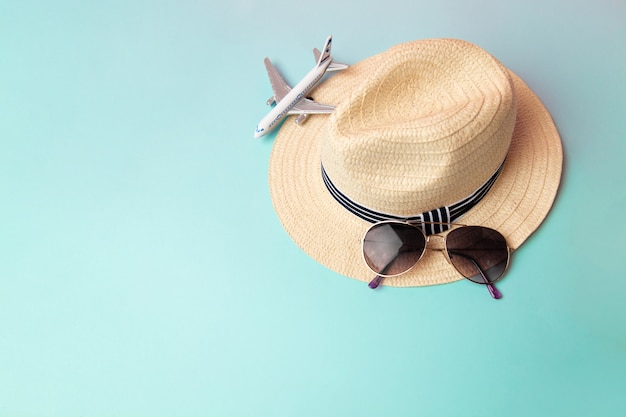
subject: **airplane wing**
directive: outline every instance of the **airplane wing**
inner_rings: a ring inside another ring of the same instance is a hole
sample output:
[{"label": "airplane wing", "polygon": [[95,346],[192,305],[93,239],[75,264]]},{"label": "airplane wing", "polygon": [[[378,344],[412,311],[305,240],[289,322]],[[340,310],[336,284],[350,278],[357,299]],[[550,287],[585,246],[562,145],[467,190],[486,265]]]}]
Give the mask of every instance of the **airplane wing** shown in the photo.
[{"label": "airplane wing", "polygon": [[293,108],[287,113],[291,115],[296,114],[329,114],[334,110],[334,106],[318,103],[308,98],[304,98],[293,107]]},{"label": "airplane wing", "polygon": [[[333,61],[328,68],[327,71],[338,71],[346,69],[350,66],[349,65]],[[316,62],[318,62],[321,55],[321,52],[316,48],[314,48],[313,51],[314,57]]]},{"label": "airplane wing", "polygon": [[274,94],[274,97],[277,103],[292,89],[285,81],[278,71],[273,65],[269,59],[270,58],[265,58],[264,62]]}]

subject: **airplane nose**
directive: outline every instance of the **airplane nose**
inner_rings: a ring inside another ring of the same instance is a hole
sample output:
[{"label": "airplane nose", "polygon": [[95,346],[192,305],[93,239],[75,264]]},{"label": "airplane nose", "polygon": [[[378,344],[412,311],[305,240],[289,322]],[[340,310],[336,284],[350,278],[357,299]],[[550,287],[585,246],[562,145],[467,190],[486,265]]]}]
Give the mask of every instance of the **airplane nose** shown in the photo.
[{"label": "airplane nose", "polygon": [[254,138],[258,138],[260,137],[264,134],[265,130],[264,128],[261,128],[261,130],[257,124],[256,130],[255,128]]}]

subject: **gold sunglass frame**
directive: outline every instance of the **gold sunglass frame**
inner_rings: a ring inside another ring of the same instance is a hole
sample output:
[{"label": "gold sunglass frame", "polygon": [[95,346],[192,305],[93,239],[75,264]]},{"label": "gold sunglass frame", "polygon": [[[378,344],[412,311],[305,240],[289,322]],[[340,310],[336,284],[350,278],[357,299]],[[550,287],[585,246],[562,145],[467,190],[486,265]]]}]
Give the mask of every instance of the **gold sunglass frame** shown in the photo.
[{"label": "gold sunglass frame", "polygon": [[[501,293],[497,290],[493,284],[501,279],[508,271],[511,259],[511,250],[505,237],[499,232],[492,228],[484,226],[476,226],[458,223],[434,222],[413,222],[394,220],[384,220],[376,223],[368,227],[361,240],[361,255],[364,262],[367,266],[376,276],[369,284],[370,288],[377,288],[383,279],[396,277],[407,273],[413,269],[422,259],[427,249],[435,251],[442,252],[446,260],[463,278],[474,283],[486,286],[491,296],[496,299],[501,298]],[[482,269],[477,266],[479,273],[486,282],[477,282],[464,275],[454,264],[450,258],[447,245],[447,238],[449,233],[454,229],[460,227],[478,227],[493,231],[502,237],[506,245],[507,254],[507,258],[505,266],[501,274],[493,282],[489,282]],[[411,267],[404,271],[396,274],[381,274],[377,272],[370,266],[365,257],[364,245],[367,234],[375,227],[383,224],[403,224],[413,227],[421,233],[425,240],[424,248],[418,259],[415,261]],[[442,232],[430,235],[426,235],[420,226],[423,225],[439,225],[450,226],[450,229]],[[430,239],[436,237],[443,240],[443,248],[435,248],[429,247]]]}]

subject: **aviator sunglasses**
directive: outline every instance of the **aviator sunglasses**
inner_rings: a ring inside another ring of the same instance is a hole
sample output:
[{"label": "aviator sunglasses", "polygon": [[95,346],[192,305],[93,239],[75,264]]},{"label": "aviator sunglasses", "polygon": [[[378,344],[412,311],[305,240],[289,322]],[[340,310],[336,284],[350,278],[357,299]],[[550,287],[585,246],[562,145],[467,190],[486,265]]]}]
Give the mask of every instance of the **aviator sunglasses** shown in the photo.
[{"label": "aviator sunglasses", "polygon": [[[508,265],[510,257],[510,250],[503,235],[491,228],[450,223],[431,223],[427,222],[409,223],[390,220],[377,223],[370,227],[365,234],[362,241],[362,251],[365,262],[376,276],[369,284],[370,289],[377,288],[383,279],[400,275],[410,271],[420,260],[424,254],[430,238],[437,237],[443,239],[444,249],[428,248],[443,252],[446,259],[461,275],[472,282],[485,285],[493,298],[498,299],[503,297],[493,284],[502,277]],[[427,237],[420,227],[426,224],[441,224],[453,227],[445,236],[435,234]]]}]

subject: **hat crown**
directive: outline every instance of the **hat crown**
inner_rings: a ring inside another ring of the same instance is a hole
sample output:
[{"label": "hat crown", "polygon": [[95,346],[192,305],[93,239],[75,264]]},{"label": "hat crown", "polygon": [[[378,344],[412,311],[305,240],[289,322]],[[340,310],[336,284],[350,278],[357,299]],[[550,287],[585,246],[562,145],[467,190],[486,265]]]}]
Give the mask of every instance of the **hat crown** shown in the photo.
[{"label": "hat crown", "polygon": [[367,62],[372,71],[365,82],[341,101],[331,116],[328,133],[322,145],[321,156],[325,170],[337,188],[354,201],[373,210],[400,216],[409,216],[453,203],[468,196],[487,181],[500,166],[508,151],[515,123],[516,109],[513,91],[507,70],[491,55],[474,45],[460,40],[438,39],[401,44]]}]

